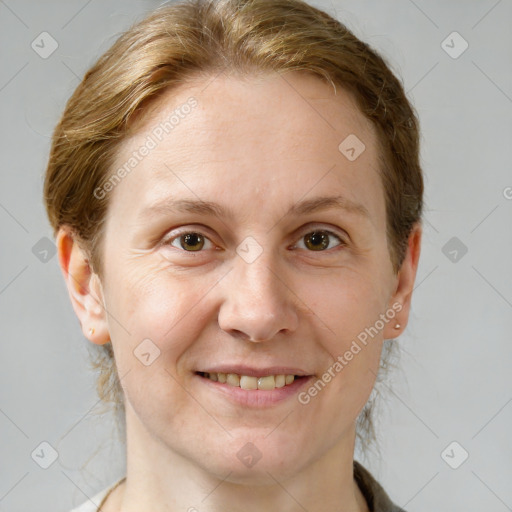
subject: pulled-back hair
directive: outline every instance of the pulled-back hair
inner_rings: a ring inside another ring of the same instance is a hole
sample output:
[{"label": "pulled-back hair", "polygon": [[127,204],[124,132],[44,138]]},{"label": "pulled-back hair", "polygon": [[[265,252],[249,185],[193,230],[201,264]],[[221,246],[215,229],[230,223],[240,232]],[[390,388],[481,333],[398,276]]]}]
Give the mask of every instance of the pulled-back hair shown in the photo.
[{"label": "pulled-back hair", "polygon": [[[67,225],[87,254],[92,270],[103,278],[103,253],[104,231],[109,195],[102,197],[93,192],[105,185],[112,173],[114,159],[121,143],[136,130],[149,105],[163,93],[197,77],[212,78],[223,72],[251,79],[257,74],[296,70],[316,76],[334,88],[340,87],[350,93],[361,111],[376,129],[379,148],[379,169],[385,196],[388,249],[394,272],[398,272],[405,256],[409,236],[415,223],[421,222],[423,203],[423,179],[419,159],[419,128],[416,114],[406,96],[402,85],[383,59],[367,44],[358,39],[346,26],[326,13],[300,0],[186,0],[161,6],[120,36],[112,46],[88,71],[68,101],[53,135],[44,186],[45,207],[55,236],[61,226]],[[112,402],[118,410],[124,411],[123,395],[115,365],[111,342],[99,347],[98,359],[93,365],[100,369],[97,387],[99,395],[105,403]],[[375,438],[371,414],[373,398],[371,397],[358,419],[357,434],[364,447]],[[390,340],[384,344],[381,373],[390,366],[396,340]]]}]

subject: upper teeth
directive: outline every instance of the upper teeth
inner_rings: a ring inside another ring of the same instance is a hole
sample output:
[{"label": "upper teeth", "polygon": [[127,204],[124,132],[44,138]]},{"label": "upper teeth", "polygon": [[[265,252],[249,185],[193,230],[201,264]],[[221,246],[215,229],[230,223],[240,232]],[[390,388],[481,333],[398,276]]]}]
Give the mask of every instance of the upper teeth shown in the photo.
[{"label": "upper teeth", "polygon": [[247,390],[253,390],[257,389],[264,390],[270,390],[294,383],[295,375],[270,375],[262,377],[258,377],[234,374],[230,373],[205,373],[205,376],[211,380],[216,381]]}]

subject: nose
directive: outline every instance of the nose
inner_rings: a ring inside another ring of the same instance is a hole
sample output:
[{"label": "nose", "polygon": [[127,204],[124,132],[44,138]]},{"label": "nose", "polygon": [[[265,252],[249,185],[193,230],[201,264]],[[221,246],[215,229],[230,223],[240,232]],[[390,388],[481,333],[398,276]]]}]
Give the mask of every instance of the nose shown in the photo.
[{"label": "nose", "polygon": [[220,328],[233,336],[253,342],[260,342],[273,339],[278,333],[288,334],[296,330],[298,323],[298,309],[296,305],[297,298],[289,284],[285,282],[283,274],[274,268],[271,256],[266,256],[264,251],[256,260],[250,263],[239,257],[235,257],[234,268],[222,282],[223,293],[224,299],[220,307],[218,320]]}]

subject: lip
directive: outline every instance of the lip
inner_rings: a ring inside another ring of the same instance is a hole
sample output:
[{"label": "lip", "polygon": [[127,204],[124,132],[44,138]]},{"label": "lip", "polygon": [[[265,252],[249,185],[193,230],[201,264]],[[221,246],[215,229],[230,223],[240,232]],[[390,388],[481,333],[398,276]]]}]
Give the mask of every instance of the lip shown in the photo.
[{"label": "lip", "polygon": [[[302,376],[295,379],[293,383],[273,390],[247,390],[224,383],[213,381],[196,373],[193,378],[197,379],[198,385],[209,391],[236,404],[244,407],[260,409],[267,408],[278,404],[297,395],[299,391],[310,383],[314,377],[313,375]],[[259,369],[260,376],[264,376]],[[225,373],[222,370],[218,373]],[[228,373],[238,373],[233,371]],[[249,375],[253,377],[258,375]],[[290,371],[290,375],[294,373]]]},{"label": "lip", "polygon": [[305,370],[296,367],[274,366],[270,367],[260,368],[251,367],[243,365],[221,365],[218,366],[197,370],[204,373],[229,373],[257,377],[262,377],[272,375],[294,375],[302,377],[313,375]]}]

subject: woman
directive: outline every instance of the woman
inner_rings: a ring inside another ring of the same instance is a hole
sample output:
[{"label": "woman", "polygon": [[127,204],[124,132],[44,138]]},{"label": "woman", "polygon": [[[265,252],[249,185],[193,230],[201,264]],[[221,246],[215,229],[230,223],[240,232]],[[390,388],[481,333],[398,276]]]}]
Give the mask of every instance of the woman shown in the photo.
[{"label": "woman", "polygon": [[378,374],[384,347],[403,332],[407,323],[420,251],[423,184],[420,165],[417,118],[398,80],[378,55],[331,16],[298,0],[228,0],[183,2],[159,8],[120,37],[88,72],[70,99],[54,134],[45,183],[46,208],[56,236],[59,260],[73,306],[86,337],[108,355],[99,383],[100,396],[121,408],[126,422],[127,475],[75,510],[117,512],[186,510],[271,511],[401,511],[372,476],[353,456],[362,415]]}]

